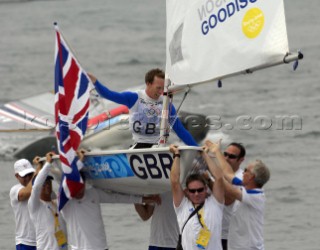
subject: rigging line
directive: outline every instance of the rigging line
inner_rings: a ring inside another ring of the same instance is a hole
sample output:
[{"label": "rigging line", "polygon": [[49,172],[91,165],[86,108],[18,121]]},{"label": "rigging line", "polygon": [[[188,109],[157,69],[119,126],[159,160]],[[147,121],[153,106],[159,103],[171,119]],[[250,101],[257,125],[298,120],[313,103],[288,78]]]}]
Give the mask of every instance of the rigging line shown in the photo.
[{"label": "rigging line", "polygon": [[171,130],[176,121],[177,120],[180,109],[191,89],[192,88],[188,87],[184,94],[184,95],[180,104],[176,110],[176,115],[172,123],[169,121],[170,126],[170,130]]}]

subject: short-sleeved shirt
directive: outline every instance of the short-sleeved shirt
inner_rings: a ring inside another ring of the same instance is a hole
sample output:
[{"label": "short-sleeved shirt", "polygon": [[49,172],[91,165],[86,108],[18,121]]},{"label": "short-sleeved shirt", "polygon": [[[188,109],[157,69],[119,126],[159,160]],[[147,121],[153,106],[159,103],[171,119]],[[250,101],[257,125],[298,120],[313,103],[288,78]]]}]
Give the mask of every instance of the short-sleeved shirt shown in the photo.
[{"label": "short-sleeved shirt", "polygon": [[[222,229],[222,239],[228,239],[229,226],[231,217],[233,213],[233,209],[235,202],[227,206],[225,204],[223,212]],[[241,180],[243,179],[243,170],[239,168],[235,173],[235,177],[236,177]]]},{"label": "short-sleeved shirt", "polygon": [[16,184],[16,185],[12,187],[10,191],[10,195],[11,205],[14,213],[15,219],[16,229],[16,233],[15,237],[16,245],[21,244],[32,246],[36,246],[36,236],[35,229],[30,217],[28,207],[28,201],[20,201],[18,200],[18,196],[19,192],[24,186],[20,184]]},{"label": "short-sleeved shirt", "polygon": [[84,197],[81,199],[70,199],[61,211],[62,214],[66,222],[68,235],[68,242],[72,250],[103,250],[108,249],[106,236],[101,211],[100,203],[141,203],[142,199],[141,196],[127,195],[112,193],[107,193],[99,189],[91,187],[91,188],[86,189]]},{"label": "short-sleeved shirt", "polygon": [[173,206],[173,202],[172,193],[173,192],[170,191],[160,194],[161,199],[161,205],[155,205],[153,213],[151,222],[150,239],[150,246],[164,247],[169,248],[174,248],[176,247],[179,235],[179,229],[175,212]]},{"label": "short-sleeved shirt", "polygon": [[139,90],[141,91],[137,91],[138,96],[138,100],[136,102],[130,110],[130,115],[129,122],[131,131],[133,136],[133,140],[137,142],[154,143],[158,141],[160,133],[160,120],[163,102],[163,98],[162,96],[157,100],[153,100],[152,98],[148,97],[144,90]]},{"label": "short-sleeved shirt", "polygon": [[[217,201],[213,195],[210,195],[205,201],[203,208],[203,215],[204,221],[207,227],[211,233],[211,237],[207,249],[214,250],[222,250],[221,241],[221,229],[222,217],[223,205]],[[187,223],[182,233],[182,245],[184,250],[199,250],[196,242],[200,229],[202,228],[197,215],[194,215]],[[177,215],[178,222],[180,231],[187,220],[189,216],[195,209],[191,201],[185,197],[184,197],[179,207],[174,208]]]},{"label": "short-sleeved shirt", "polygon": [[234,208],[234,212],[231,218],[230,223],[229,233],[228,240],[228,250],[264,250],[263,231],[264,218],[265,196],[261,189],[245,190],[245,188],[241,188],[242,192],[242,201],[236,201]]}]

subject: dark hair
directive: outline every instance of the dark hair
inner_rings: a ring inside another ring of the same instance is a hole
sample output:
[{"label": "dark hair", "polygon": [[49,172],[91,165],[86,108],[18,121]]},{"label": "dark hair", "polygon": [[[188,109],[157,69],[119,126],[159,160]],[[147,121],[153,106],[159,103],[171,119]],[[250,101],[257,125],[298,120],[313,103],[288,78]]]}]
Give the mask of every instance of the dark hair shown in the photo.
[{"label": "dark hair", "polygon": [[229,144],[228,147],[230,146],[234,146],[238,148],[240,151],[238,158],[239,159],[245,157],[246,153],[246,151],[242,143],[233,142]]},{"label": "dark hair", "polygon": [[156,69],[152,69],[146,73],[145,78],[145,83],[151,83],[155,80],[154,79],[156,76],[163,79],[165,78],[165,74],[161,69],[157,68]]},{"label": "dark hair", "polygon": [[[49,175],[48,174],[45,180],[45,181],[50,180],[52,181],[54,179],[53,176]],[[37,177],[37,175],[34,175],[32,179],[32,187],[34,184],[35,180]]]},{"label": "dark hair", "polygon": [[194,181],[198,181],[202,182],[206,187],[207,183],[207,182],[203,175],[202,175],[198,173],[194,173],[196,174],[191,174],[187,177],[186,182],[186,186],[188,189],[188,184]]}]

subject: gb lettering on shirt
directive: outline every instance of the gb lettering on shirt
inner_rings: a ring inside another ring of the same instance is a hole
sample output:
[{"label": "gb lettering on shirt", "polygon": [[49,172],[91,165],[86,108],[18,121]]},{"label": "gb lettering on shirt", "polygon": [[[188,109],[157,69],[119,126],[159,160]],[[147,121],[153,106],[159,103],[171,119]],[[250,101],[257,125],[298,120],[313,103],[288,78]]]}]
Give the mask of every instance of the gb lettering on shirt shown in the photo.
[{"label": "gb lettering on shirt", "polygon": [[140,99],[137,112],[133,113],[133,130],[135,133],[147,135],[151,135],[159,133],[160,120],[161,116],[162,106],[162,102],[149,102],[142,99]]}]

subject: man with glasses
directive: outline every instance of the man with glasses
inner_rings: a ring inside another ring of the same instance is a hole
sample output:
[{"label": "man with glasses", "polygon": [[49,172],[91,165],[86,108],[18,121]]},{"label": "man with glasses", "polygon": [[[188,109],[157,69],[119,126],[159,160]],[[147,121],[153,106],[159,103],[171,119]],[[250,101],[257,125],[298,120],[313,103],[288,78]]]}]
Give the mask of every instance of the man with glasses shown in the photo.
[{"label": "man with glasses", "polygon": [[[243,171],[240,167],[241,163],[245,160],[246,151],[244,147],[241,143],[233,142],[227,146],[227,147],[224,152],[224,156],[226,161],[228,162],[232,169],[236,177],[242,180],[243,172]],[[229,197],[225,197],[225,206],[223,211],[222,230],[222,236],[221,234],[222,244],[223,250],[227,250],[227,241],[228,237],[230,220],[232,213],[234,201],[234,199],[229,199]]]},{"label": "man with glasses", "polygon": [[205,161],[209,169],[215,180],[212,186],[210,194],[207,192],[208,188],[206,180],[202,174],[192,174],[187,177],[186,184],[186,190],[184,190],[180,182],[180,158],[179,149],[176,145],[171,145],[170,150],[173,154],[174,159],[170,174],[171,187],[173,196],[174,207],[177,217],[181,236],[182,234],[182,246],[184,250],[196,250],[200,249],[221,250],[221,231],[222,215],[224,200],[224,183],[223,174],[220,168],[217,167],[207,153],[205,148],[202,154]]},{"label": "man with glasses", "polygon": [[[206,141],[205,144],[213,154],[214,153],[224,174],[225,179],[225,186],[226,196],[228,196],[236,201],[234,207],[233,214],[230,221],[230,226],[228,238],[228,250],[240,250],[255,249],[263,250],[264,248],[263,233],[265,197],[262,187],[267,183],[270,177],[270,172],[266,165],[261,160],[256,160],[248,165],[243,171],[243,181],[236,177],[231,167],[220,150],[220,142],[214,143],[210,141]],[[241,186],[240,189],[233,186],[232,184]]]},{"label": "man with glasses", "polygon": [[27,250],[36,250],[36,235],[34,226],[30,218],[28,207],[28,200],[31,194],[32,186],[31,181],[34,175],[35,171],[31,164],[27,159],[21,159],[16,161],[14,165],[15,176],[19,183],[13,186],[10,191],[10,199],[12,208],[14,213],[16,225],[16,236],[15,234],[16,249]]}]

